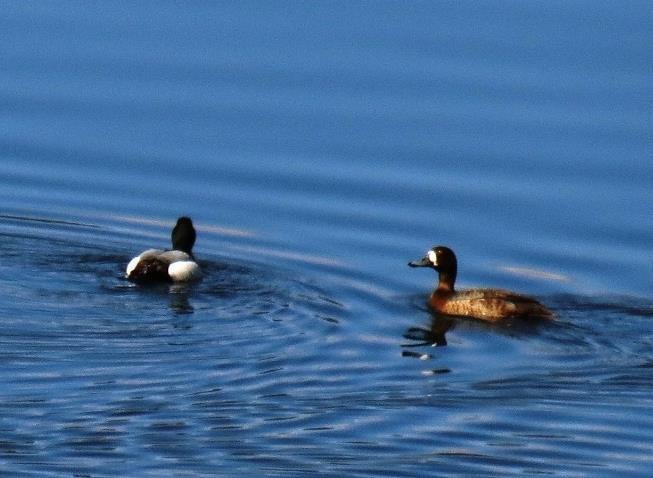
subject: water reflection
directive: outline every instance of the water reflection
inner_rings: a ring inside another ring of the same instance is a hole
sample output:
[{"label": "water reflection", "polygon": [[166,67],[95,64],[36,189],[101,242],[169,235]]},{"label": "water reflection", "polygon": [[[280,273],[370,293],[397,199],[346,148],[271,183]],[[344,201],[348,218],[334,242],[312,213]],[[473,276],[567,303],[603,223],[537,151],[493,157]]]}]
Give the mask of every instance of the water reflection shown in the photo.
[{"label": "water reflection", "polygon": [[169,288],[170,304],[170,308],[174,313],[182,315],[183,314],[191,314],[194,312],[194,308],[191,304],[189,299],[190,291],[190,286],[187,284],[172,284]]},{"label": "water reflection", "polygon": [[447,346],[446,333],[454,327],[454,319],[452,318],[439,315],[433,315],[428,328],[424,327],[409,327],[402,336],[410,340],[418,341],[416,344],[402,345],[404,347],[416,347],[428,345],[437,346]]},{"label": "water reflection", "polygon": [[[2,322],[4,375],[0,414],[10,422],[0,452],[16,470],[23,466],[25,456],[73,456],[75,469],[91,476],[97,471],[92,462],[116,477],[128,474],[119,464],[128,462],[125,450],[132,450],[144,464],[174,461],[196,473],[196,463],[207,463],[207,477],[213,464],[231,460],[246,467],[262,457],[287,475],[292,466],[310,467],[319,462],[351,459],[377,477],[376,464],[363,462],[371,447],[401,457],[406,448],[394,448],[397,435],[412,437],[417,458],[434,456],[461,474],[490,475],[496,461],[484,454],[489,446],[501,461],[523,460],[521,443],[526,435],[542,454],[529,452],[529,471],[557,453],[568,453],[582,475],[587,461],[601,464],[608,445],[589,449],[581,443],[611,443],[611,436],[596,431],[595,423],[613,415],[609,428],[622,434],[620,447],[629,451],[634,443],[650,443],[649,422],[641,412],[649,395],[652,371],[650,321],[653,306],[649,298],[560,296],[546,297],[558,317],[554,322],[515,320],[494,324],[472,319],[432,315],[424,306],[422,293],[388,304],[386,293],[371,281],[334,282],[325,273],[315,280],[312,268],[291,275],[272,266],[241,265],[216,254],[202,263],[205,279],[195,284],[132,284],[122,276],[131,242],[106,245],[103,237],[81,242],[75,229],[59,240],[31,228],[16,235],[2,235],[6,258],[0,266],[3,290],[12,292],[1,305],[11,311]],[[297,463],[276,462],[272,453],[283,445],[277,437],[292,437],[287,445],[315,451],[299,457]],[[379,321],[368,312],[381,310],[416,325],[399,331],[387,320]],[[402,356],[419,361],[397,359],[396,337],[403,332]],[[642,432],[621,432],[643,418]],[[624,456],[637,467],[642,460],[637,451]],[[339,448],[343,439],[360,445],[356,450]],[[54,386],[66,404],[49,400]],[[569,422],[585,426],[569,434]],[[480,403],[490,412],[481,416],[477,412]],[[479,457],[475,464],[467,466],[469,456]],[[623,396],[633,405],[624,411]],[[47,426],[49,436],[35,433]],[[568,452],[570,442],[582,444]],[[378,348],[379,340],[392,345]]]}]

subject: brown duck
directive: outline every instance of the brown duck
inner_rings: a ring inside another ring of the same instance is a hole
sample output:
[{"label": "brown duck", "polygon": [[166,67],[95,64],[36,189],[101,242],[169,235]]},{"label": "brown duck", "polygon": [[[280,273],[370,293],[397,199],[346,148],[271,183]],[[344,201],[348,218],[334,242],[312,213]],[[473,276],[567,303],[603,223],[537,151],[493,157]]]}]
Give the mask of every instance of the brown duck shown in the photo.
[{"label": "brown duck", "polygon": [[499,289],[472,289],[457,291],[454,288],[457,272],[457,260],[455,254],[450,248],[443,246],[435,246],[420,260],[409,262],[410,267],[430,267],[438,272],[439,278],[437,286],[428,299],[428,306],[436,312],[444,315],[473,317],[482,320],[494,322],[509,318],[520,317],[542,319],[552,319],[554,315],[535,299],[508,291]]}]

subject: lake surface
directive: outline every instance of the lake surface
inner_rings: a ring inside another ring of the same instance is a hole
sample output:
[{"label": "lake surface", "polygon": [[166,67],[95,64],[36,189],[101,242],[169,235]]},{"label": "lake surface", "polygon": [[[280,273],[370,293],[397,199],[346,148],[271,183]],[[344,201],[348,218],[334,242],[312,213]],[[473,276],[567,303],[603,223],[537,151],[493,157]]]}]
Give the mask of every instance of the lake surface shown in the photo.
[{"label": "lake surface", "polygon": [[[651,476],[653,472],[653,160],[653,8],[650,2],[379,2],[138,2],[0,2],[0,86],[0,372],[0,475],[13,477],[214,476],[565,476]],[[460,286],[498,286],[536,296],[558,316],[554,323],[489,325],[473,320],[432,317],[424,305],[436,276],[405,266],[435,244],[447,244],[458,252]],[[191,215],[199,232],[195,251],[206,276],[191,286],[137,286],[123,279],[125,263],[144,248],[168,246],[170,229],[179,215]]]}]

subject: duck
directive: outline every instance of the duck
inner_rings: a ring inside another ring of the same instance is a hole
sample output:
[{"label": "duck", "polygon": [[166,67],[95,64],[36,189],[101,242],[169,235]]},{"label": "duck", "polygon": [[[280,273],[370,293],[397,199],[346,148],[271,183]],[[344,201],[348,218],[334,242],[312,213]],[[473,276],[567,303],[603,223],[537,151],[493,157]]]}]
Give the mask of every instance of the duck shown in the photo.
[{"label": "duck", "polygon": [[171,233],[172,250],[148,249],[130,260],[126,268],[125,275],[127,279],[139,283],[172,282],[188,282],[200,279],[202,275],[201,270],[194,257],[192,251],[196,238],[196,233],[191,218],[184,216],[178,218],[176,224]]},{"label": "duck", "polygon": [[427,267],[436,270],[439,276],[437,286],[429,297],[427,304],[435,313],[450,316],[470,317],[490,322],[496,322],[506,319],[517,318],[552,319],[553,315],[545,306],[533,298],[502,289],[486,288],[467,289],[459,291],[454,288],[457,274],[457,259],[453,250],[445,246],[438,245],[430,249],[423,258],[407,263],[411,267]]}]

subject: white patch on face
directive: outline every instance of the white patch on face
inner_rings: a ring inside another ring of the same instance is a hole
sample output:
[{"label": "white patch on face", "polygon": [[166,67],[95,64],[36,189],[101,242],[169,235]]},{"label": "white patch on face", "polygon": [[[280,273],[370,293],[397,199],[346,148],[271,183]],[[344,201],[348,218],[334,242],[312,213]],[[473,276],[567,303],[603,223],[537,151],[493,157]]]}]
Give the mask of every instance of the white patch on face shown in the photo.
[{"label": "white patch on face", "polygon": [[437,266],[438,265],[437,260],[437,255],[434,250],[429,250],[427,254],[427,256],[431,263],[435,266]]}]

